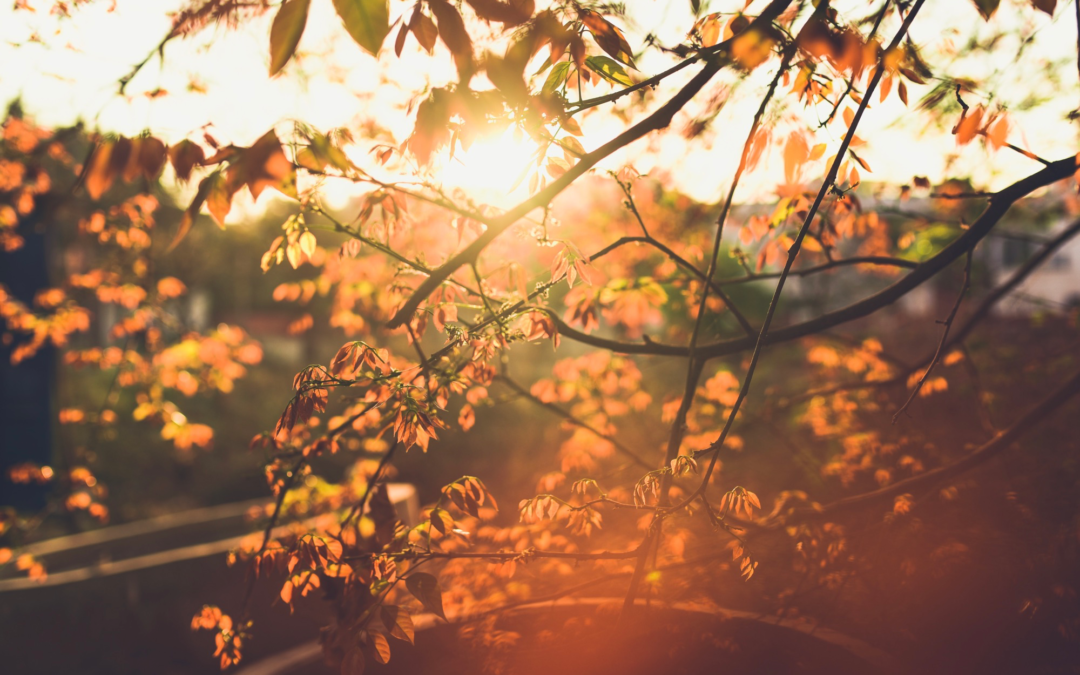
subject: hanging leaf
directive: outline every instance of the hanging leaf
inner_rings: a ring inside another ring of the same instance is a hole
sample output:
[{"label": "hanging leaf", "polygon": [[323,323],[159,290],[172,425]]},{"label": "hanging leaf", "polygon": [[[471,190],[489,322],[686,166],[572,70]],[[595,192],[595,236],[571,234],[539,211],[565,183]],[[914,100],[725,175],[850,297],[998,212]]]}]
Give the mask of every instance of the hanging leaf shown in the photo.
[{"label": "hanging leaf", "polygon": [[411,615],[399,607],[394,605],[383,605],[380,609],[380,614],[384,625],[389,632],[391,636],[396,638],[414,644],[415,630]]},{"label": "hanging leaf", "polygon": [[353,645],[346,653],[341,665],[341,675],[363,675],[365,668],[365,660],[360,647]]},{"label": "hanging leaf", "polygon": [[373,630],[368,632],[371,638],[374,649],[375,660],[379,663],[386,664],[390,661],[390,648],[388,640],[384,634],[378,631]]},{"label": "hanging leaf", "polygon": [[446,620],[442,600],[442,592],[437,579],[433,575],[417,572],[409,575],[405,580],[407,588],[414,597],[421,602],[425,609]]},{"label": "hanging leaf", "polygon": [[297,198],[295,168],[285,155],[280,142],[274,130],[270,130],[259,139],[249,148],[238,148],[239,157],[233,161],[226,173],[230,190],[234,192],[246,185],[254,199],[258,199],[262,191],[269,186],[290,197]]},{"label": "hanging leaf", "polygon": [[205,179],[211,182],[205,203],[211,215],[220,227],[224,228],[225,219],[231,209],[231,200],[236,190],[231,190],[225,177],[220,173],[216,173]]},{"label": "hanging leaf", "polygon": [[460,65],[460,59],[471,59],[472,51],[472,42],[466,30],[463,19],[456,8],[443,0],[429,0],[429,6],[438,24],[438,31],[444,42]]},{"label": "hanging leaf", "polygon": [[149,181],[155,180],[161,173],[165,165],[167,152],[165,144],[159,139],[152,137],[144,137],[141,142],[138,155],[138,164],[145,179]]},{"label": "hanging leaf", "polygon": [[1056,8],[1057,0],[1031,0],[1032,5],[1037,9],[1046,13],[1052,17]]},{"label": "hanging leaf", "polygon": [[93,152],[90,160],[86,164],[83,181],[88,194],[92,199],[97,200],[112,184],[115,174],[111,168],[111,156],[115,145],[111,142],[104,142],[99,144]]},{"label": "hanging leaf", "polygon": [[179,180],[186,182],[190,179],[193,168],[204,161],[205,155],[202,147],[191,141],[184,139],[168,149],[168,157]]},{"label": "hanging leaf", "polygon": [[421,11],[418,4],[409,23],[409,28],[425,51],[431,54],[433,50],[439,34],[438,30],[433,20]]},{"label": "hanging leaf", "polygon": [[302,34],[305,28],[311,0],[285,0],[274,19],[271,29],[270,40],[270,52],[271,56],[270,73],[271,77],[279,73],[294,54]]},{"label": "hanging leaf", "polygon": [[783,159],[784,159],[785,178],[788,183],[793,183],[797,177],[800,167],[808,161],[809,155],[809,149],[805,137],[801,134],[796,132],[791,134],[785,146]]},{"label": "hanging leaf", "polygon": [[863,169],[869,173],[873,171],[871,169],[866,161],[857,155],[854,151],[849,149],[849,153],[852,157]]},{"label": "hanging leaf", "polygon": [[588,9],[579,9],[579,17],[592,34],[598,45],[608,54],[617,60],[631,67],[635,67],[631,49],[622,31],[608,21],[598,13]]},{"label": "hanging leaf", "polygon": [[213,185],[213,179],[217,174],[203,178],[198,187],[197,193],[192,202],[185,211],[182,217],[176,234],[168,249],[170,251],[176,247],[186,236],[206,200]]},{"label": "hanging leaf", "polygon": [[333,0],[334,7],[350,35],[363,49],[373,56],[377,56],[383,42],[390,30],[388,0]]},{"label": "hanging leaf", "polygon": [[996,11],[1000,3],[1000,0],[973,0],[976,7],[979,12],[985,20],[989,20]]},{"label": "hanging leaf", "polygon": [[396,56],[400,57],[409,31],[409,27],[408,24],[403,23],[400,28],[397,38],[395,40],[394,50]]}]

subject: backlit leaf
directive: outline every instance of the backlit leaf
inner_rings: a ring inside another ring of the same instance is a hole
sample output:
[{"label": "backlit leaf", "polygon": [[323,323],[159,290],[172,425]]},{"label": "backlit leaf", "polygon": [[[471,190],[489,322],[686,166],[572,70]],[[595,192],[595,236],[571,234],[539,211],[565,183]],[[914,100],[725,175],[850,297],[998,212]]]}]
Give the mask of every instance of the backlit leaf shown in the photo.
[{"label": "backlit leaf", "polygon": [[421,602],[425,609],[446,620],[442,600],[442,592],[436,577],[430,574],[416,572],[409,575],[405,580],[407,588],[414,597]]},{"label": "backlit leaf", "polygon": [[111,186],[115,174],[112,170],[110,161],[114,145],[110,142],[105,142],[98,145],[84,170],[84,184],[87,192],[92,199],[97,200]]},{"label": "backlit leaf", "polygon": [[385,627],[393,637],[410,643],[414,643],[415,630],[411,615],[400,607],[392,605],[383,605],[380,609],[381,618]]},{"label": "backlit leaf", "polygon": [[282,69],[294,54],[306,24],[311,0],[285,0],[276,15],[271,28],[270,41],[270,52],[271,56],[270,75],[274,76]]},{"label": "backlit leaf", "polygon": [[579,9],[579,16],[598,44],[607,54],[629,66],[635,67],[631,49],[622,31],[612,24],[597,12],[586,9]]},{"label": "backlit leaf", "polygon": [[1000,3],[1000,0],[973,0],[976,7],[985,20],[989,20],[996,11]]},{"label": "backlit leaf", "polygon": [[462,18],[457,9],[450,4],[442,0],[433,0],[429,2],[429,6],[437,21],[439,33],[444,42],[455,58],[471,57],[472,49],[472,42],[467,32]]},{"label": "backlit leaf", "polygon": [[179,180],[185,182],[190,179],[193,168],[204,161],[205,155],[201,146],[189,140],[184,139],[168,149],[168,157]]},{"label": "backlit leaf", "polygon": [[409,22],[409,28],[423,48],[430,54],[433,50],[439,34],[438,30],[433,20],[425,14],[421,12],[418,6]]},{"label": "backlit leaf", "polygon": [[383,42],[390,30],[388,0],[333,0],[334,7],[350,35],[363,49],[373,56],[377,56]]},{"label": "backlit leaf", "polygon": [[375,659],[378,663],[385,664],[389,662],[390,658],[390,648],[388,640],[384,634],[378,631],[371,630],[369,634],[372,640],[372,644],[374,648],[374,653]]},{"label": "backlit leaf", "polygon": [[563,61],[556,64],[549,73],[542,88],[543,93],[553,93],[559,90],[566,81],[571,63],[570,61]]},{"label": "backlit leaf", "polygon": [[621,64],[614,60],[605,56],[590,56],[584,60],[592,70],[598,73],[605,79],[613,83],[625,86],[631,86],[633,83],[629,76]]}]

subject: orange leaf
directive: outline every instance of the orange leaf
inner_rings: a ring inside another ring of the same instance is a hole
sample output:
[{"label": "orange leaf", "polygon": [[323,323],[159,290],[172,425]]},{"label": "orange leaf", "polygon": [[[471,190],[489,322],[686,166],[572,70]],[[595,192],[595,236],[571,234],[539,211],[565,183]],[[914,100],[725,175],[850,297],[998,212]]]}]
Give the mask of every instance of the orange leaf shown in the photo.
[{"label": "orange leaf", "polygon": [[286,581],[281,589],[280,594],[281,599],[287,604],[291,604],[294,587],[292,580]]},{"label": "orange leaf", "polygon": [[189,140],[183,140],[169,148],[168,157],[179,180],[185,182],[190,179],[193,168],[204,161],[205,155],[202,147]]},{"label": "orange leaf", "polygon": [[385,635],[378,631],[373,630],[369,632],[373,644],[375,660],[379,663],[384,664],[388,663],[390,659],[390,648],[389,643]]},{"label": "orange leaf", "polygon": [[995,123],[988,128],[986,135],[987,140],[994,149],[998,149],[1006,144],[1009,127],[1009,121],[1003,114]]},{"label": "orange leaf", "polygon": [[963,115],[961,120],[957,126],[955,132],[958,145],[964,145],[970,142],[978,132],[981,126],[983,112],[981,107],[977,107]]},{"label": "orange leaf", "polygon": [[104,142],[99,144],[93,152],[90,160],[84,170],[84,181],[87,192],[92,199],[97,200],[111,185],[115,175],[110,162],[114,144],[110,142]]}]

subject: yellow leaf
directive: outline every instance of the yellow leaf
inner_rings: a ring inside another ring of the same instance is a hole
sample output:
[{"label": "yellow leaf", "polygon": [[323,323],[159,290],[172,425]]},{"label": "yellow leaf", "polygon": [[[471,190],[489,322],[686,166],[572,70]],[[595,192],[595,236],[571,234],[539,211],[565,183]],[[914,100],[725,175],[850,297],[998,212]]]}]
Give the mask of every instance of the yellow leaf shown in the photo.
[{"label": "yellow leaf", "polygon": [[298,241],[300,249],[306,256],[310,257],[314,255],[317,243],[314,234],[310,231],[305,231],[300,236]]}]

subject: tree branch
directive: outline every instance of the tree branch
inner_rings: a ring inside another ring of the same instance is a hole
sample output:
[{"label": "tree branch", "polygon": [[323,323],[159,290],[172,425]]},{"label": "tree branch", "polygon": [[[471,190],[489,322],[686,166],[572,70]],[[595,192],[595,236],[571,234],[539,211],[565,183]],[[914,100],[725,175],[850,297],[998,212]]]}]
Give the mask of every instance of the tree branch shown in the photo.
[{"label": "tree branch", "polygon": [[819,520],[880,503],[885,503],[902,494],[927,490],[938,484],[956,477],[984,463],[999,454],[1074,396],[1080,393],[1080,373],[1079,371],[1042,401],[1033,407],[1012,425],[963,459],[953,463],[898,482],[881,489],[835,501],[817,510],[796,512],[797,520]]},{"label": "tree branch", "polygon": [[[547,204],[578,178],[607,156],[652,132],[667,127],[675,114],[685,106],[722,68],[721,61],[714,56],[703,68],[666,103],[644,119],[593,151],[582,156],[576,164],[546,188],[488,223],[488,229],[462,250],[438,268],[415,290],[410,298],[386,324],[391,329],[401,326],[418,308],[423,301],[462,266],[473,260],[497,237],[530,212]],[[789,5],[792,0],[774,0],[747,30],[769,23]]]}]

